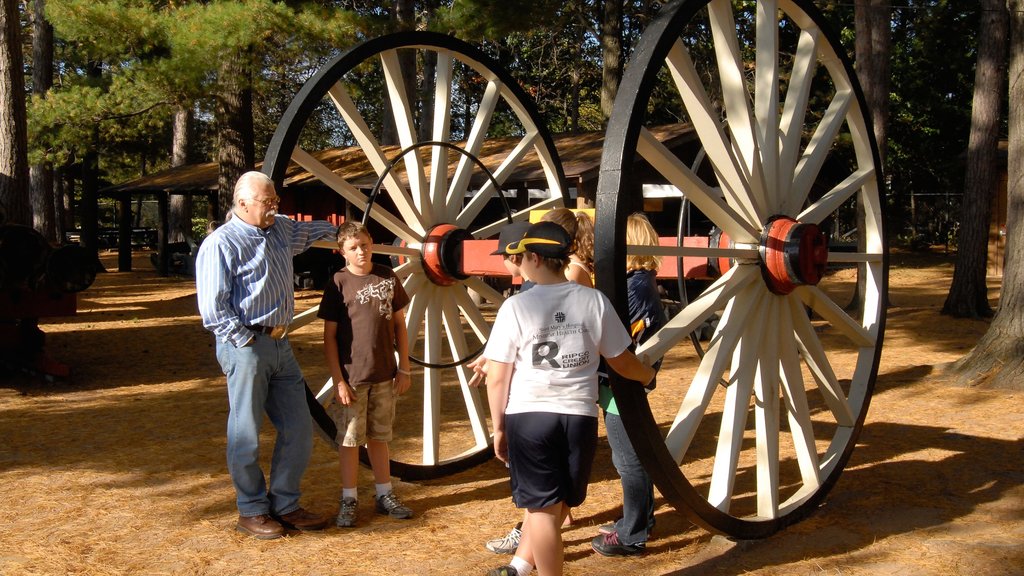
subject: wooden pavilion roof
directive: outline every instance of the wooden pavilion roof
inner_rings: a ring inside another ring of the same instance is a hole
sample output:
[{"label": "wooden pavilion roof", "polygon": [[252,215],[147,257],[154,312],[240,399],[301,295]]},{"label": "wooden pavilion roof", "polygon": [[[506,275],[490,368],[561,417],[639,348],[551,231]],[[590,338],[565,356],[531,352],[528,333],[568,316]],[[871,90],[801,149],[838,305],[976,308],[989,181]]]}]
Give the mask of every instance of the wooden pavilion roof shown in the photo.
[{"label": "wooden pavilion roof", "polygon": [[[175,194],[211,193],[217,191],[218,167],[214,161],[171,168],[106,188],[101,192],[106,195],[170,193]],[[553,139],[569,186],[583,186],[596,180],[599,174],[604,132],[593,132],[554,135]],[[359,189],[370,190],[377,183],[378,175],[358,146],[324,150],[312,154],[316,159]],[[530,150],[505,181],[504,188],[526,187],[547,188],[546,179],[535,152]],[[492,173],[520,141],[519,137],[486,139],[478,158]],[[671,150],[697,138],[690,124],[670,124],[650,129],[656,138]],[[324,186],[315,176],[292,162],[286,172],[285,187]],[[456,166],[462,155],[453,151],[449,153],[449,176],[453,174]],[[401,149],[397,146],[384,146],[385,156],[392,159]],[[485,176],[475,169],[472,184],[478,186],[484,184]],[[395,176],[404,181],[404,163],[398,162],[394,168]],[[258,162],[255,169],[261,169],[263,162]]]}]

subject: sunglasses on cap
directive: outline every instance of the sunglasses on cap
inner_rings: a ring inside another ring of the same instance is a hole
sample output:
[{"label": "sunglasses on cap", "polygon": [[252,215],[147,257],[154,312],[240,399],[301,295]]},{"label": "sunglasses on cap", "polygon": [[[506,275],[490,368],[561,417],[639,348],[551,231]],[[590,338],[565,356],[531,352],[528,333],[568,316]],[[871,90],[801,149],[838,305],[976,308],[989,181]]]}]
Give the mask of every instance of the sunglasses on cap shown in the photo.
[{"label": "sunglasses on cap", "polygon": [[555,245],[562,247],[563,243],[559,241],[550,239],[529,237],[525,237],[518,242],[509,245],[506,249],[507,254],[512,255],[520,254],[526,251],[526,247],[531,244]]}]

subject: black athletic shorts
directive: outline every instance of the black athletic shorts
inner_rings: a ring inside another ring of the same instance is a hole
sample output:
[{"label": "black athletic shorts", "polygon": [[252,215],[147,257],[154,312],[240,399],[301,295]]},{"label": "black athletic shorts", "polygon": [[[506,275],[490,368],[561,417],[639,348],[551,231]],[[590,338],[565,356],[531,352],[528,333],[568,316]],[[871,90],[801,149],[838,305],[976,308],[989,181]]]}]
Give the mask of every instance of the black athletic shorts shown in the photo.
[{"label": "black athletic shorts", "polygon": [[597,417],[538,412],[505,415],[513,501],[518,508],[539,509],[561,502],[576,508],[585,500],[596,449],[598,421]]}]

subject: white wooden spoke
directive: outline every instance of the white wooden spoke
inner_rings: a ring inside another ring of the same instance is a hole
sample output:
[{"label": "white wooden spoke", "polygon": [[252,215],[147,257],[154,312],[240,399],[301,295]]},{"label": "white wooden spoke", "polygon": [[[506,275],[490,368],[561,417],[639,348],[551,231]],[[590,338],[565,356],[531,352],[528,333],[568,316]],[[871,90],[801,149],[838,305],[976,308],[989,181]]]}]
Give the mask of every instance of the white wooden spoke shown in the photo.
[{"label": "white wooden spoke", "polygon": [[713,314],[724,307],[727,301],[740,291],[760,280],[760,270],[755,266],[738,266],[731,269],[715,282],[696,299],[671,319],[657,332],[637,348],[637,356],[647,355],[653,361],[662,358],[672,348],[684,339]]},{"label": "white wooden spoke", "polygon": [[[454,60],[448,52],[438,52],[437,57],[433,116],[432,137],[433,141],[446,142],[450,141],[451,135],[450,131],[452,99]],[[436,212],[440,207],[445,207],[448,182],[449,149],[443,146],[432,146],[431,151],[431,173],[430,192],[431,215],[435,220],[439,217]]]},{"label": "white wooden spoke", "polygon": [[794,326],[794,332],[804,360],[814,376],[824,400],[833,414],[837,423],[842,426],[852,426],[855,420],[852,409],[841,387],[828,359],[826,352],[809,319],[803,306],[798,299],[787,299],[790,310],[790,318]]},{"label": "white wooden spoke", "polygon": [[[492,181],[488,180],[466,204],[455,220],[457,226],[464,228],[468,227],[478,216],[487,203],[500,192],[494,188]],[[539,135],[536,131],[530,131],[517,145],[493,173],[494,179],[499,185],[503,184],[533,146],[536,139]]]},{"label": "white wooden spoke", "polygon": [[763,222],[768,216],[760,154],[755,135],[755,121],[750,109],[751,92],[748,88],[730,0],[716,0],[708,5],[711,31],[714,39],[715,51],[729,131],[741,172],[746,183],[750,202],[758,221]]},{"label": "white wooden spoke", "polygon": [[[487,428],[484,413],[485,402],[481,399],[479,388],[468,384],[472,374],[464,365],[460,365],[456,369],[461,391],[475,446],[482,447],[487,445],[490,437]],[[476,350],[471,350],[466,340],[462,324],[462,318],[454,298],[446,298],[442,297],[441,302],[444,322],[450,348],[454,358],[468,358]],[[465,292],[461,287],[448,287],[448,291]]]},{"label": "white wooden spoke", "polygon": [[[780,409],[778,371],[778,339],[769,337],[759,341],[759,363],[757,373],[754,378],[754,388],[755,400],[754,411],[756,434],[756,452],[757,516],[765,518],[777,518],[779,505],[780,423]],[[780,301],[784,297],[770,296],[767,308],[767,326],[777,327],[780,323],[781,306]]]},{"label": "white wooden spoke", "polygon": [[424,327],[426,311],[430,303],[431,298],[434,294],[433,285],[424,285],[422,289],[414,292],[409,292],[410,298],[410,302],[407,307],[406,320],[409,348],[410,352],[415,351],[419,336]]},{"label": "white wooden spoke", "polygon": [[835,212],[840,206],[857,193],[867,182],[871,182],[876,176],[873,167],[863,167],[850,175],[815,202],[806,208],[795,218],[800,221],[819,224],[827,217]]},{"label": "white wooden spoke", "polygon": [[780,120],[780,143],[777,184],[779,190],[786,190],[792,181],[802,148],[802,131],[805,123],[811,87],[817,65],[819,30],[815,28],[801,30],[787,90],[785,102]]},{"label": "white wooden spoke", "polygon": [[316,305],[294,316],[288,327],[288,332],[290,333],[314,322],[317,318],[317,313],[320,305]]},{"label": "white wooden spoke", "polygon": [[[294,148],[290,158],[325,184],[354,205],[364,208],[369,202],[368,197],[357,189],[347,181],[301,148]],[[397,236],[407,242],[417,242],[422,238],[423,232],[418,217],[408,220],[399,217],[383,209],[375,204],[371,212],[371,217]],[[408,225],[410,221],[416,224],[415,228]]]},{"label": "white wooden spoke", "polygon": [[[530,210],[522,210],[512,215],[513,222],[528,221],[530,216],[529,212],[533,210],[540,210],[542,211],[563,206],[564,202],[560,196],[546,199],[530,205]],[[472,229],[471,232],[474,238],[488,238],[500,233],[501,229],[508,224],[507,219],[501,219]]]},{"label": "white wooden spoke", "polygon": [[[707,410],[710,400],[730,361],[731,355],[743,333],[743,327],[751,309],[746,305],[763,288],[748,283],[740,294],[730,300],[726,306],[717,330],[701,362],[665,439],[666,446],[677,462],[681,462]],[[642,355],[638,348],[638,355]]]},{"label": "white wooden spoke", "polygon": [[486,283],[480,277],[470,277],[463,281],[464,285],[478,293],[486,300],[496,305],[500,305],[505,300],[504,296]]},{"label": "white wooden spoke", "polygon": [[334,389],[333,378],[328,378],[326,382],[315,395],[316,398],[319,403],[326,406],[332,400]]},{"label": "white wooden spoke", "polygon": [[[440,461],[441,401],[441,387],[442,379],[440,369],[427,366],[424,370],[423,401],[423,435],[422,462],[426,465],[434,465]],[[442,354],[441,335],[443,327],[441,306],[427,306],[422,335],[423,339],[423,357],[428,363],[439,364],[443,361]]]},{"label": "white wooden spoke", "polygon": [[777,184],[778,180],[779,135],[778,126],[779,104],[779,59],[777,3],[773,0],[767,0],[758,3],[756,7],[756,18],[757,40],[755,66],[754,112],[757,126],[756,142],[761,153],[762,167],[764,175],[763,182],[765,187],[766,207],[773,213],[777,212],[780,201]]},{"label": "white wooden spoke", "polygon": [[[392,115],[402,150],[410,147],[418,141],[414,120],[403,78],[397,49],[381,53],[381,61],[392,110]],[[402,159],[405,165],[411,194],[416,209],[430,219],[431,204],[420,150],[413,150],[404,155]]]},{"label": "white wooden spoke", "polygon": [[[359,112],[349,93],[340,82],[333,85],[329,91],[336,108],[342,116],[367,159],[379,177],[386,171],[389,161],[373,133]],[[422,217],[415,208],[406,190],[398,180],[393,170],[384,178],[383,185],[392,199],[403,220],[421,234],[426,230]]]},{"label": "white wooden spoke", "polygon": [[805,202],[815,181],[820,173],[822,167],[832,148],[840,129],[846,120],[846,115],[854,96],[851,90],[847,90],[836,93],[821,121],[818,124],[797,166],[790,193],[786,199],[784,210],[788,213],[796,212]]},{"label": "white wooden spoke", "polygon": [[[501,86],[497,80],[490,80],[485,89],[465,145],[465,151],[474,156],[478,156],[482,147],[494,113],[500,100]],[[468,189],[472,173],[476,166],[467,156],[462,155],[457,165],[448,193],[446,214],[451,218],[460,211],[465,194]]]},{"label": "white wooden spoke", "polygon": [[[466,290],[461,288],[454,291],[454,296],[456,304],[461,310],[466,321],[478,339],[481,343],[486,342],[490,334],[490,325],[478,306],[474,304]],[[501,306],[496,301],[495,306]]]},{"label": "white wooden spoke", "polygon": [[871,333],[853,318],[825,293],[819,288],[815,286],[800,286],[794,292],[802,302],[831,324],[831,326],[849,339],[856,347],[872,347],[875,343],[875,335]]},{"label": "white wooden spoke", "polygon": [[[735,348],[732,352],[732,367],[724,402],[711,481],[708,493],[708,500],[711,505],[724,512],[728,512],[733,494],[737,469],[746,427],[758,358],[757,342],[760,338],[759,330],[747,330],[739,339]],[[766,292],[762,291],[749,304],[754,311],[751,315],[756,316],[763,312]]]},{"label": "white wooden spoke", "polygon": [[373,244],[373,253],[377,254],[395,256],[400,256],[419,260],[421,256],[420,250],[416,248],[408,246],[396,246],[392,244]]},{"label": "white wooden spoke", "polygon": [[789,336],[793,334],[793,327],[788,314],[783,311],[779,317],[779,330],[783,337],[779,339],[779,360],[781,367],[781,382],[790,432],[801,476],[803,490],[816,490],[821,484],[820,466],[812,422],[800,362],[799,352],[793,339]]},{"label": "white wooden spoke", "polygon": [[393,269],[393,271],[404,283],[407,278],[413,277],[423,279],[418,274],[422,267],[418,259],[407,259],[406,261]]},{"label": "white wooden spoke", "polygon": [[756,226],[762,222],[754,208],[746,180],[742,175],[740,168],[713,106],[687,50],[680,40],[675,43],[666,58],[666,63],[673,78],[677,89],[704,147],[708,159],[712,164],[729,204],[742,214],[748,223]]},{"label": "white wooden spoke", "polygon": [[[725,369],[725,362],[723,358],[721,340],[713,342],[706,351],[697,372],[688,387],[672,426],[665,438],[665,444],[669,453],[677,463],[681,463],[692,441],[718,386],[718,380]],[[709,376],[715,372],[715,377]]]},{"label": "white wooden spoke", "polygon": [[740,241],[756,241],[759,235],[746,217],[739,214],[727,203],[722,198],[721,190],[711,188],[651,133],[645,126],[641,130],[637,151],[646,160],[673,185],[680,189],[691,203],[706,215],[731,237]]}]

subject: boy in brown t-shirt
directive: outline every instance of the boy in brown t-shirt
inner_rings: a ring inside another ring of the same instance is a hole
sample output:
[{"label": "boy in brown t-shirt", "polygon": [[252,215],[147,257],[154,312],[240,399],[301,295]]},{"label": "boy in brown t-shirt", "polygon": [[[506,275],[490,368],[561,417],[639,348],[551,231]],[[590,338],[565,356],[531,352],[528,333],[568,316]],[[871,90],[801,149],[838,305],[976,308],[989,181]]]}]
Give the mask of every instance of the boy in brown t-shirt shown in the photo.
[{"label": "boy in brown t-shirt", "polygon": [[317,315],[324,320],[324,350],[336,393],[329,410],[337,425],[342,487],[339,512],[335,523],[340,527],[355,526],[357,506],[358,446],[366,444],[375,481],[377,513],[400,519],[412,518],[413,512],[399,502],[392,489],[388,443],[392,438],[396,394],[407,392],[411,384],[407,334],[403,309],[409,302],[409,298],[398,278],[390,268],[372,262],[372,240],[366,228],[358,223],[346,223],[339,227],[337,241],[347,266],[336,273],[326,288]]}]

